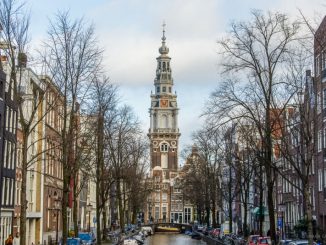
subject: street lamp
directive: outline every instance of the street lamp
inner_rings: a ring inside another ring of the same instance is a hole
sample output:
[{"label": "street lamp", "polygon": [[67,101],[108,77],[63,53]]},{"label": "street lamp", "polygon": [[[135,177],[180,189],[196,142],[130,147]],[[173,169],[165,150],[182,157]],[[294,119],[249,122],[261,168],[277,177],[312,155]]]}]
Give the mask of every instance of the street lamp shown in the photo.
[{"label": "street lamp", "polygon": [[90,203],[86,206],[86,210],[88,213],[88,225],[89,223],[88,228],[89,233],[90,231],[90,216],[92,209],[92,204]]},{"label": "street lamp", "polygon": [[57,212],[55,213],[56,217],[56,244],[58,244],[58,240],[59,220],[59,212],[61,209],[60,207],[61,203],[61,199],[60,197],[56,197],[58,198],[54,199],[53,207],[49,209]]}]

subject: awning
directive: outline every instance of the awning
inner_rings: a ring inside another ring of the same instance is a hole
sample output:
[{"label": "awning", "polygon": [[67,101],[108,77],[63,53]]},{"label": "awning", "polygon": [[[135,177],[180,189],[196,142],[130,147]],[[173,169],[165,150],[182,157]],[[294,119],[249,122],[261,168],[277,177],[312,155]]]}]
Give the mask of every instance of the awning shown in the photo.
[{"label": "awning", "polygon": [[260,207],[258,207],[254,208],[251,212],[255,215],[259,216],[262,215],[268,215],[268,211],[266,207],[264,205],[262,208],[262,211]]}]

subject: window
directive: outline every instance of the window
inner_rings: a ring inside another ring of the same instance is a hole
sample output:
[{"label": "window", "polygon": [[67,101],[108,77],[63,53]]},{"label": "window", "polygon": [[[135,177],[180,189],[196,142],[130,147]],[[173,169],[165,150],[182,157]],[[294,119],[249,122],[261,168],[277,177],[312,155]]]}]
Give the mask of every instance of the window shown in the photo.
[{"label": "window", "polygon": [[323,131],[324,131],[324,133],[323,138],[324,136],[323,141],[323,148],[326,148],[326,126]]},{"label": "window", "polygon": [[317,95],[317,113],[319,114],[321,111],[322,104],[321,101],[321,95],[319,92]]},{"label": "window", "polygon": [[185,217],[185,223],[190,223],[191,221],[191,208],[185,208],[184,211],[185,215],[184,219]]},{"label": "window", "polygon": [[324,89],[323,92],[323,106],[322,106],[325,110],[326,106],[326,89]]},{"label": "window", "polygon": [[326,168],[324,168],[324,186],[326,189]]},{"label": "window", "polygon": [[156,90],[158,94],[159,92],[160,94],[160,87],[158,86]]},{"label": "window", "polygon": [[166,92],[166,88],[167,87],[163,86],[162,91],[163,92],[165,93]]},{"label": "window", "polygon": [[160,207],[155,207],[155,219],[158,220],[159,219]]},{"label": "window", "polygon": [[320,55],[317,55],[315,59],[315,71],[317,77],[320,73]]},{"label": "window", "polygon": [[161,152],[167,152],[168,150],[168,144],[167,143],[163,143],[161,146]]},{"label": "window", "polygon": [[162,193],[162,202],[166,202],[167,200],[167,193]]},{"label": "window", "polygon": [[155,193],[155,202],[159,202],[161,200],[160,193]]},{"label": "window", "polygon": [[171,93],[172,89],[173,88],[169,87],[169,93]]},{"label": "window", "polygon": [[317,144],[318,142],[317,148],[318,152],[320,152],[322,148],[322,132],[320,129],[318,132],[318,140]]},{"label": "window", "polygon": [[326,67],[326,50],[323,50],[322,53],[322,57],[321,55],[322,59],[321,61],[322,69],[323,71]]},{"label": "window", "polygon": [[318,169],[318,191],[322,191],[322,190],[323,182],[322,184],[323,180],[322,171],[321,169]]}]

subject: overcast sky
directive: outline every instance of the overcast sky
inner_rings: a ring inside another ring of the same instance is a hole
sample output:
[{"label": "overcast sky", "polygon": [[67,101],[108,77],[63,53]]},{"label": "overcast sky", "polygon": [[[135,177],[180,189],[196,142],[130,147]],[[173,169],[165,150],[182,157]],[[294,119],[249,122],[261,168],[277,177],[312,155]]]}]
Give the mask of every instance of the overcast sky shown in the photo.
[{"label": "overcast sky", "polygon": [[28,0],[27,3],[31,10],[31,27],[33,44],[45,37],[49,19],[59,10],[70,10],[72,17],[83,17],[94,23],[101,46],[105,49],[105,67],[112,82],[118,84],[123,102],[132,106],[135,113],[141,121],[145,132],[149,129],[149,118],[150,94],[153,87],[156,65],[156,58],[159,54],[158,49],[161,44],[162,28],[162,22],[166,21],[166,29],[167,45],[170,49],[171,64],[175,87],[178,95],[179,115],[179,126],[181,133],[181,147],[187,144],[191,144],[191,135],[194,130],[199,129],[203,122],[199,117],[204,106],[211,92],[219,83],[217,45],[216,41],[226,33],[232,21],[247,20],[252,9],[279,11],[287,13],[294,17],[299,15],[298,9],[311,18],[320,18],[326,9],[326,0],[168,0],[39,0]]}]

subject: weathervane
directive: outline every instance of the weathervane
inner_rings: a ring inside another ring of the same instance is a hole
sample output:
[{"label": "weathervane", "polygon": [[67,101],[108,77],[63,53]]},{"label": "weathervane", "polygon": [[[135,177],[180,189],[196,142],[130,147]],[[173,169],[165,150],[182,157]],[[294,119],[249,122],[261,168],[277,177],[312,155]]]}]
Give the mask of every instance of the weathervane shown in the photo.
[{"label": "weathervane", "polygon": [[165,30],[166,24],[164,20],[162,25],[163,29],[163,35],[162,40],[165,41],[166,40],[165,35]]}]

